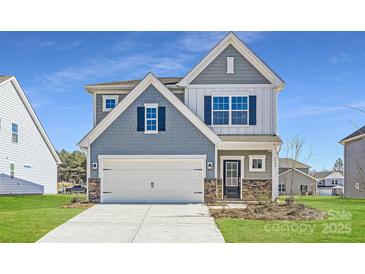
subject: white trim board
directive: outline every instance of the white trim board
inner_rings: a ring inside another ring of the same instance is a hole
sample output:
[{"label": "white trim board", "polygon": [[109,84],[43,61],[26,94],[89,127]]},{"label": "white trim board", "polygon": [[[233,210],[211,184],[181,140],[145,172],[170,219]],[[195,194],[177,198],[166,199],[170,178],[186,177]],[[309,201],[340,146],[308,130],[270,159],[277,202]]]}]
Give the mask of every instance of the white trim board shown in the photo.
[{"label": "white trim board", "polygon": [[166,87],[160,82],[156,76],[149,72],[143,79],[121,102],[98,124],[78,143],[78,146],[86,148],[90,144],[98,138],[115,120],[146,90],[149,85],[152,85],[168,100],[189,120],[205,135],[215,144],[219,143],[222,140],[204,123],[183,103]]},{"label": "white trim board", "polygon": [[232,45],[236,49],[261,73],[273,84],[277,91],[283,90],[285,82],[273,71],[255,54],[251,50],[232,32],[231,32],[219,42],[202,60],[202,61],[186,74],[182,80],[178,84],[178,86],[187,86],[221,53],[227,46]]},{"label": "white trim board", "polygon": [[51,153],[57,164],[61,164],[61,161],[53,145],[50,140],[41,123],[33,109],[28,99],[16,78],[14,76],[0,83],[0,85],[3,85],[9,82],[11,82],[12,83],[20,98],[28,112],[32,120],[36,126],[39,132]]}]

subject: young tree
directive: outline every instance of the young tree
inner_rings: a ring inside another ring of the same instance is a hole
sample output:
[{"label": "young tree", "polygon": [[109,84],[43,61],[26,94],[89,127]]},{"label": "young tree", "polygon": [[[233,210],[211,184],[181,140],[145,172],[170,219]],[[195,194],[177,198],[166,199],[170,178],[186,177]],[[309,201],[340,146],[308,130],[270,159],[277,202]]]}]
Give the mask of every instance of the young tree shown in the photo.
[{"label": "young tree", "polygon": [[335,162],[333,168],[333,170],[338,172],[343,173],[344,169],[344,164],[342,159],[340,158],[338,158]]},{"label": "young tree", "polygon": [[294,171],[297,167],[297,162],[301,159],[305,159],[301,162],[307,162],[312,155],[312,150],[308,154],[306,158],[302,156],[303,152],[303,148],[305,143],[305,139],[298,136],[296,136],[291,138],[289,142],[286,143],[285,151],[286,151],[287,156],[286,158],[292,159],[288,178],[285,176],[283,176],[284,183],[286,188],[288,197],[286,201],[289,205],[293,204],[294,202],[293,185],[294,187],[295,173]]}]

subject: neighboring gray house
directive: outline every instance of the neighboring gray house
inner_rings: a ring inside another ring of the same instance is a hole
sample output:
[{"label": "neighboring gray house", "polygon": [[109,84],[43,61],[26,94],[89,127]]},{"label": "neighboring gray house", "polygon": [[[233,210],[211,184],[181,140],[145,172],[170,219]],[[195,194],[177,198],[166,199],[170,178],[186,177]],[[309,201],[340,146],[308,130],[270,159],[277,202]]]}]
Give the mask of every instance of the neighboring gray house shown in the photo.
[{"label": "neighboring gray house", "polygon": [[90,200],[104,202],[204,202],[209,198],[255,200],[257,191],[263,192],[274,200],[278,195],[278,152],[282,142],[277,133],[277,96],[284,86],[283,80],[276,74],[233,33],[230,33],[221,41],[193,68],[183,77],[157,77],[150,72],[141,80],[134,80],[87,85],[86,90],[93,96],[93,115],[94,127],[78,144],[87,154],[88,195]]},{"label": "neighboring gray house", "polygon": [[344,171],[345,195],[346,197],[363,198],[365,197],[365,126],[364,126],[340,141],[340,143],[344,145]]},{"label": "neighboring gray house", "polygon": [[279,195],[286,195],[291,194],[295,195],[310,194],[317,194],[317,179],[310,175],[309,176],[309,172],[310,166],[295,160],[288,158],[280,158],[279,179]]},{"label": "neighboring gray house", "polygon": [[0,194],[53,194],[57,193],[57,165],[61,162],[47,135],[27,98],[15,77],[13,76],[0,76]]},{"label": "neighboring gray house", "polygon": [[318,179],[318,195],[325,196],[343,195],[344,191],[344,177],[340,172],[334,171],[325,171],[321,172],[314,173],[314,177]]}]

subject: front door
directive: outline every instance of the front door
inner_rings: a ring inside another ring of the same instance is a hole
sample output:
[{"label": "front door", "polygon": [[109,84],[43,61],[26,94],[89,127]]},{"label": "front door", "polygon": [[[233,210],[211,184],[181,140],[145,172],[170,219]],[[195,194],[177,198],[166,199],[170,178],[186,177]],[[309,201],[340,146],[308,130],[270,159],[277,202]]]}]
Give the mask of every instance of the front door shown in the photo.
[{"label": "front door", "polygon": [[223,161],[224,169],[224,197],[227,198],[240,198],[240,177],[241,169],[240,171],[241,161],[239,160],[225,160]]}]

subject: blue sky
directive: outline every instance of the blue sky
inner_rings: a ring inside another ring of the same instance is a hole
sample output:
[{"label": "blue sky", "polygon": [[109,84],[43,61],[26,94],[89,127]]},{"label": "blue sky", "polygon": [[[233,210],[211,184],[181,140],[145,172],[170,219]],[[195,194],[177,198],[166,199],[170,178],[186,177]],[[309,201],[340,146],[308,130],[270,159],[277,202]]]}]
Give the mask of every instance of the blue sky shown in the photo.
[{"label": "blue sky", "polygon": [[[92,97],[85,92],[84,85],[92,83],[142,78],[149,70],[160,76],[182,76],[198,62],[226,33],[222,32],[0,32],[0,74],[15,75],[25,91],[56,148],[72,150],[77,149],[76,144],[92,126]],[[308,162],[315,169],[331,168],[335,160],[343,155],[343,147],[337,142],[365,123],[365,114],[344,106],[349,105],[365,109],[365,32],[238,32],[237,34],[275,71],[286,81],[286,87],[279,95],[279,132],[284,142],[297,135],[305,139],[304,159],[312,150],[312,155]]]}]

